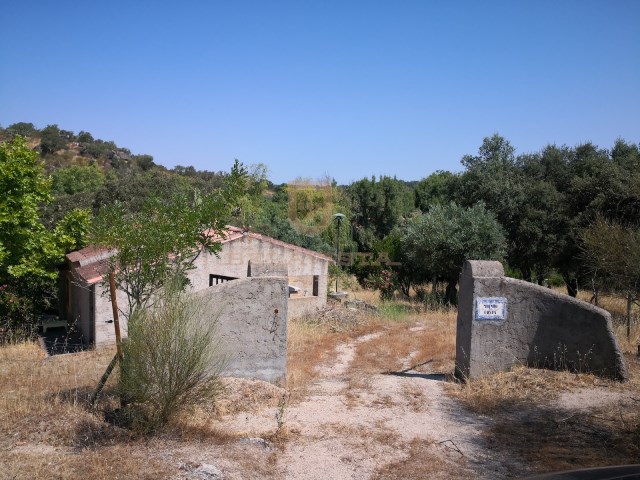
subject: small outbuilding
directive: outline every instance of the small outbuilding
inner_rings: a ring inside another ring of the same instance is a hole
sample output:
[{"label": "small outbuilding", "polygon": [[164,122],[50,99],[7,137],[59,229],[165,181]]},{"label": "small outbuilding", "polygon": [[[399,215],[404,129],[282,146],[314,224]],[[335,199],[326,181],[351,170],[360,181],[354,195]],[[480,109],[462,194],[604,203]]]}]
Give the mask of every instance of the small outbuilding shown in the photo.
[{"label": "small outbuilding", "polygon": [[[204,252],[194,261],[194,268],[188,274],[193,292],[200,292],[239,279],[251,277],[285,277],[289,283],[287,317],[293,318],[317,311],[327,304],[328,264],[333,261],[331,257],[260,234],[229,226],[224,237],[217,239],[222,245],[221,251],[216,255]],[[69,253],[66,257],[66,269],[63,273],[61,290],[62,296],[62,315],[71,324],[75,324],[82,334],[85,344],[98,346],[114,342],[113,315],[109,298],[104,289],[104,277],[113,251],[89,246],[83,249]],[[125,292],[118,291],[116,296],[119,305],[126,305]],[[121,326],[124,336],[127,330],[126,319],[122,319]]]}]

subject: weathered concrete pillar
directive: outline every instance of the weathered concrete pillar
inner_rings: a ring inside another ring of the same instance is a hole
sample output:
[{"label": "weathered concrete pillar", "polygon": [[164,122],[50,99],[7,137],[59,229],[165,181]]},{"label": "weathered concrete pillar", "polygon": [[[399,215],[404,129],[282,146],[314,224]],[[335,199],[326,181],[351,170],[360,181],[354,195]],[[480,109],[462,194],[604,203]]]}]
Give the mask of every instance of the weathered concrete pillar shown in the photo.
[{"label": "weathered concrete pillar", "polygon": [[466,261],[461,274],[457,324],[456,353],[456,376],[463,379],[475,378],[500,371],[505,371],[516,365],[525,365],[533,367],[587,371],[603,376],[626,381],[628,376],[624,359],[612,330],[610,314],[604,310],[587,303],[543,287],[523,281],[505,277],[502,265],[494,261]]},{"label": "weathered concrete pillar", "polygon": [[223,375],[264,380],[284,386],[286,378],[288,288],[287,277],[251,277],[244,279],[239,279],[199,291],[195,295],[207,301],[209,309],[203,314],[206,321],[217,322],[219,336],[228,359]]}]

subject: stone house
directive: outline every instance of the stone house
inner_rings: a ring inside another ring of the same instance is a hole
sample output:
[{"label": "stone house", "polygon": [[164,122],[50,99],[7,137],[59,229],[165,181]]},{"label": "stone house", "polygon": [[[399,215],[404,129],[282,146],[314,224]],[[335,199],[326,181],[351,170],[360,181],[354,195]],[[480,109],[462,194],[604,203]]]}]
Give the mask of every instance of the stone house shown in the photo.
[{"label": "stone house", "polygon": [[[204,252],[194,262],[194,268],[188,275],[194,292],[200,292],[210,288],[215,289],[230,281],[252,277],[286,277],[289,287],[287,318],[294,318],[318,310],[326,305],[327,298],[328,266],[333,260],[328,256],[256,233],[229,226],[225,237],[218,239],[223,246],[217,256]],[[113,314],[109,296],[105,292],[104,275],[112,252],[89,246],[66,255],[66,266],[61,283],[61,314],[70,324],[75,323],[87,344],[98,346],[114,342]],[[126,295],[119,290],[116,295],[119,306],[126,305]],[[121,331],[126,335],[126,319],[121,317]]]}]

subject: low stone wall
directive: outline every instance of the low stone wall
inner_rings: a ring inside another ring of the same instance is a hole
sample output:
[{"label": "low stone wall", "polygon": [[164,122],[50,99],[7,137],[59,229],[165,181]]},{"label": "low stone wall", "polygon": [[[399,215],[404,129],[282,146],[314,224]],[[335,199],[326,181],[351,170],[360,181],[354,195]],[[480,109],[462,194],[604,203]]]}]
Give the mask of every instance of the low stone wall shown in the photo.
[{"label": "low stone wall", "polygon": [[500,371],[505,371],[516,365],[525,365],[533,367],[589,371],[602,376],[623,380],[628,377],[624,359],[612,330],[610,314],[604,310],[590,304],[531,283],[505,277],[503,267],[499,262],[479,261],[466,261],[460,279],[460,290],[458,310],[456,348],[456,374],[460,379],[475,378]]},{"label": "low stone wall", "polygon": [[195,295],[208,301],[207,315],[210,321],[217,321],[224,349],[228,356],[228,364],[222,375],[264,380],[284,386],[286,375],[288,293],[288,282],[286,277],[252,277],[236,280],[199,291]]},{"label": "low stone wall", "polygon": [[326,306],[326,297],[311,296],[301,297],[299,293],[295,295],[291,295],[289,299],[288,312],[288,318],[291,319],[299,318],[308,315],[312,315],[322,309]]}]

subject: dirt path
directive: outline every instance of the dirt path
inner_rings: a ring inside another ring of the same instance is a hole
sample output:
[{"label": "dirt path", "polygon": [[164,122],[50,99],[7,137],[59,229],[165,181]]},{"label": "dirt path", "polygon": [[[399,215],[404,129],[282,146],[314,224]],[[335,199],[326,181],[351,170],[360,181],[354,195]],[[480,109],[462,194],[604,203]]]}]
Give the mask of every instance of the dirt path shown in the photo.
[{"label": "dirt path", "polygon": [[[363,374],[357,370],[356,350],[386,333],[372,333],[338,346],[332,361],[317,367],[319,375],[302,400],[288,404],[284,410],[269,408],[257,414],[226,416],[220,421],[224,429],[251,439],[242,452],[230,459],[225,454],[218,456],[216,463],[221,467],[225,479],[239,478],[318,479],[379,479],[386,478],[483,479],[510,478],[533,472],[532,467],[518,451],[521,445],[515,436],[508,444],[496,442],[490,432],[501,422],[512,422],[513,426],[523,427],[523,419],[535,413],[535,403],[528,410],[510,411],[488,417],[469,412],[460,403],[445,392],[444,373],[429,369],[429,364],[421,366],[419,372],[410,368],[413,362],[412,353],[405,358],[403,368],[391,374]],[[619,402],[624,395],[616,390],[595,388],[569,388],[547,406],[550,412],[585,411]],[[284,414],[284,427],[287,437],[282,448],[262,442],[274,432],[278,413]],[[255,458],[269,456],[269,460],[258,475],[244,468],[237,460],[247,455]]]},{"label": "dirt path", "polygon": [[[436,478],[495,478],[500,476],[501,464],[488,456],[481,442],[481,433],[487,426],[487,420],[467,413],[443,392],[444,375],[437,373],[420,373],[410,370],[397,374],[377,374],[367,377],[355,377],[349,368],[357,345],[375,338],[380,334],[370,334],[337,348],[335,360],[331,364],[320,366],[321,377],[310,388],[304,400],[286,408],[286,422],[290,436],[284,451],[278,458],[277,466],[282,478],[299,479],[331,478],[336,479],[364,479],[374,477],[382,469],[392,463],[409,460],[410,445],[420,444],[427,447],[433,458],[450,465],[449,469],[438,466],[439,473]],[[275,410],[269,409],[257,417],[225,418],[225,425],[259,435],[261,430],[273,430]],[[410,357],[405,363],[410,364]]]}]

